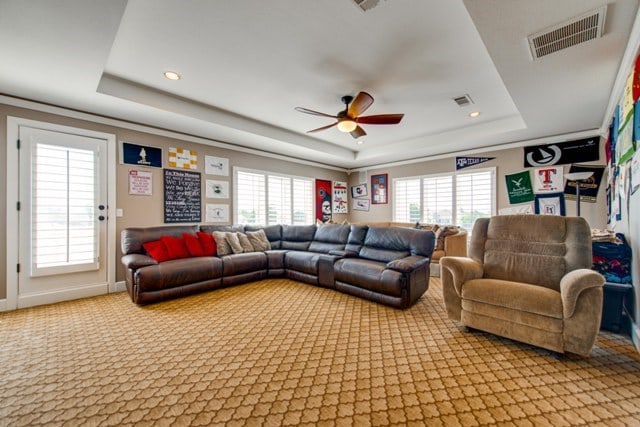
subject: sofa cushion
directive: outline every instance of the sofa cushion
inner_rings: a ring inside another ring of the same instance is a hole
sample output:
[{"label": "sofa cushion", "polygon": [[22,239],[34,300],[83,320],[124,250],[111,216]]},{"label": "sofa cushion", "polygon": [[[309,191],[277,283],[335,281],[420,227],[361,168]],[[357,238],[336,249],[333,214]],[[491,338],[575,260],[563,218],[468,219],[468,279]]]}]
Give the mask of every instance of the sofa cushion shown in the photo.
[{"label": "sofa cushion", "polygon": [[149,266],[141,268],[136,271],[135,280],[139,288],[138,292],[155,291],[164,289],[180,287],[181,286],[220,278],[222,275],[222,263],[219,258],[213,257],[195,257],[183,259],[170,260],[157,265]]},{"label": "sofa cushion", "polygon": [[435,250],[444,250],[445,244],[445,238],[456,234],[460,231],[459,227],[455,226],[444,226],[431,231],[435,232],[436,243]]},{"label": "sofa cushion", "polygon": [[243,252],[254,252],[255,250],[248,237],[245,233],[243,233],[237,232],[239,233],[234,233],[238,238],[240,244],[243,250]]},{"label": "sofa cushion", "polygon": [[170,259],[175,259],[186,258],[190,256],[185,243],[184,239],[180,237],[168,236],[162,236],[161,239],[165,245]]},{"label": "sofa cushion", "polygon": [[204,251],[202,246],[198,237],[187,233],[183,233],[183,237],[188,252],[190,256],[204,256]]},{"label": "sofa cushion", "polygon": [[256,231],[246,231],[246,235],[250,243],[255,251],[267,251],[272,249],[270,243],[264,230],[260,229]]},{"label": "sofa cushion", "polygon": [[360,257],[377,261],[386,262],[405,257],[410,255],[408,238],[410,229],[377,227],[369,227],[365,239],[364,244],[359,253]]},{"label": "sofa cushion", "polygon": [[560,293],[542,286],[505,280],[489,279],[476,279],[465,282],[462,288],[462,299],[475,301],[499,307],[504,307],[519,311],[561,319],[563,318],[563,308]]},{"label": "sofa cushion", "polygon": [[263,230],[269,242],[272,249],[280,249],[282,238],[282,225],[279,224],[275,225],[266,226],[252,225],[245,225],[245,232],[254,232],[259,230]]},{"label": "sofa cushion", "polygon": [[216,245],[217,255],[220,256],[228,255],[234,253],[226,237],[229,232],[219,231],[214,231],[212,234],[214,238]]},{"label": "sofa cushion", "polygon": [[282,238],[281,249],[286,249],[306,251],[314,237],[316,229],[316,225],[303,226],[295,225],[282,225]]},{"label": "sofa cushion", "polygon": [[314,252],[328,253],[333,250],[344,250],[350,233],[350,226],[339,224],[322,224],[317,227],[313,240],[310,244],[308,250]]},{"label": "sofa cushion", "polygon": [[350,252],[358,253],[364,244],[364,242],[368,229],[368,225],[351,225],[347,243],[345,249]]},{"label": "sofa cushion", "polygon": [[216,249],[215,241],[212,234],[198,231],[197,235],[203,250],[205,256],[214,256],[217,254]]},{"label": "sofa cushion", "polygon": [[149,255],[151,257],[158,262],[162,262],[167,261],[171,259],[168,253],[166,246],[162,240],[156,240],[154,241],[146,242],[142,244],[144,248]]},{"label": "sofa cushion", "polygon": [[263,252],[251,252],[247,253],[233,254],[222,257],[223,269],[223,273],[225,277],[249,273],[263,271],[267,271],[267,255]]}]

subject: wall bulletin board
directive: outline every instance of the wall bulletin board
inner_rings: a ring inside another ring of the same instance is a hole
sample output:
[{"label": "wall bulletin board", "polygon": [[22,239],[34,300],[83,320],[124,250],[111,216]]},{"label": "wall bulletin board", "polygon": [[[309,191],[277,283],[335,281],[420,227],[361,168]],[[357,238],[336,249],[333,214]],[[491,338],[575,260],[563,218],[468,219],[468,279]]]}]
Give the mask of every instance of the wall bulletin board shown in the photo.
[{"label": "wall bulletin board", "polygon": [[201,173],[178,170],[164,169],[164,223],[171,223],[196,222],[201,222]]}]

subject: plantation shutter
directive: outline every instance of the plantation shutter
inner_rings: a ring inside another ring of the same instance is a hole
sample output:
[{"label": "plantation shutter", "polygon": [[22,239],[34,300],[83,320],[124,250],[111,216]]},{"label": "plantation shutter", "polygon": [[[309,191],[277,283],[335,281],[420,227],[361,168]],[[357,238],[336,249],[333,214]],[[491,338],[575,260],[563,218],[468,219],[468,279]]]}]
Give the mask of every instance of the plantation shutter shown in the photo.
[{"label": "plantation shutter", "polygon": [[242,224],[253,224],[262,225],[266,224],[266,197],[265,176],[261,174],[237,170],[236,173],[236,180],[235,184],[236,190],[236,222]]},{"label": "plantation shutter", "polygon": [[52,269],[57,272],[86,271],[98,268],[98,226],[94,215],[97,206],[96,157],[94,151],[39,143],[35,145],[32,157],[32,251],[32,275],[52,274]]},{"label": "plantation shutter", "polygon": [[457,225],[471,231],[475,220],[482,217],[489,217],[494,214],[493,207],[494,203],[493,198],[494,191],[493,186],[493,171],[488,170],[484,171],[461,173],[456,176],[456,209]]},{"label": "plantation shutter", "polygon": [[275,176],[268,176],[268,205],[267,224],[292,224],[291,211],[291,179],[287,177]]},{"label": "plantation shutter", "polygon": [[296,225],[312,224],[314,215],[313,196],[313,181],[308,179],[293,179],[293,198],[292,202],[293,208],[293,224]]},{"label": "plantation shutter", "polygon": [[394,194],[395,206],[394,219],[398,222],[408,222],[415,223],[420,220],[421,205],[420,182],[420,178],[415,178],[413,179],[398,179],[394,180]]},{"label": "plantation shutter", "polygon": [[423,216],[422,220],[424,223],[445,225],[454,223],[453,216],[453,175],[443,175],[441,176],[425,177],[423,181]]}]

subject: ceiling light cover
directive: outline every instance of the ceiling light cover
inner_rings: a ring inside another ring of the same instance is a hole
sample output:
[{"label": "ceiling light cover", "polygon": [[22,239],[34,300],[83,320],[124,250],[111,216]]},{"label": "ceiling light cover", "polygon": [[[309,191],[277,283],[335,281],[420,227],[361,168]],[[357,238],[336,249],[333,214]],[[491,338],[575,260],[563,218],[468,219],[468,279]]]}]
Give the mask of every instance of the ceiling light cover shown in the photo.
[{"label": "ceiling light cover", "polygon": [[481,112],[477,111],[475,111],[470,113],[469,112],[469,117],[474,118],[478,117],[479,115],[480,117]]},{"label": "ceiling light cover", "polygon": [[181,79],[181,75],[178,73],[174,71],[165,71],[163,74],[165,78],[166,78],[170,80],[179,80]]},{"label": "ceiling light cover", "polygon": [[342,132],[348,133],[353,131],[357,128],[357,124],[355,121],[351,120],[341,120],[337,125],[338,129]]}]

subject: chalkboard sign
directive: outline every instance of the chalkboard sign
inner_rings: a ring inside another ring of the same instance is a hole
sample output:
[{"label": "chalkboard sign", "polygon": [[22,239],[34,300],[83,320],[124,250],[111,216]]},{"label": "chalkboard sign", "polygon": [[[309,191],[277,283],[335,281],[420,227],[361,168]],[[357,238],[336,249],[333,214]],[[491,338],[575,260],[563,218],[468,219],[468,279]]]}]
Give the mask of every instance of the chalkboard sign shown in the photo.
[{"label": "chalkboard sign", "polygon": [[164,169],[164,223],[201,222],[201,175],[197,172]]}]

